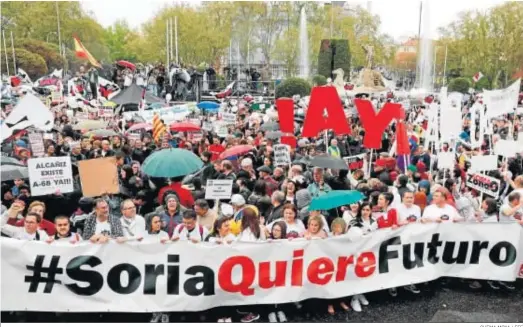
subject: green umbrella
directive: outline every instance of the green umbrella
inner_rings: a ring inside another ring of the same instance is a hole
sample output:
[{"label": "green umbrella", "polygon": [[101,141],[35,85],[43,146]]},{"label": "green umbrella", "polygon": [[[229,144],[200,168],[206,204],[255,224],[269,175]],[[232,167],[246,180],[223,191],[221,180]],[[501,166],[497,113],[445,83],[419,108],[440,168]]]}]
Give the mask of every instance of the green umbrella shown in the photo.
[{"label": "green umbrella", "polygon": [[182,149],[164,149],[159,151],[155,152],[146,159],[143,165],[142,170],[144,173],[152,177],[160,177],[167,178],[185,176],[198,170],[204,165],[200,158],[190,151]]},{"label": "green umbrella", "polygon": [[250,106],[251,110],[265,110],[270,108],[270,103],[254,103]]},{"label": "green umbrella", "polygon": [[338,190],[336,191],[332,191],[326,194],[316,198],[313,198],[308,210],[328,210],[342,206],[352,204],[364,199],[364,195],[360,191],[342,190]]}]

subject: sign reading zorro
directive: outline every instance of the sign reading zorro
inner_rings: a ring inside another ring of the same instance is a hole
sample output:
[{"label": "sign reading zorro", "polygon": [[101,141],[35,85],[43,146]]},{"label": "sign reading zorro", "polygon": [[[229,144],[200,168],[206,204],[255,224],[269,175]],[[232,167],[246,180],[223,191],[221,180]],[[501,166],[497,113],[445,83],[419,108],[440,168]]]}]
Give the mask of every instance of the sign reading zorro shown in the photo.
[{"label": "sign reading zorro", "polygon": [[466,186],[474,189],[478,191],[486,194],[495,198],[499,197],[500,185],[500,180],[494,178],[484,174],[478,173],[468,173],[467,176]]}]

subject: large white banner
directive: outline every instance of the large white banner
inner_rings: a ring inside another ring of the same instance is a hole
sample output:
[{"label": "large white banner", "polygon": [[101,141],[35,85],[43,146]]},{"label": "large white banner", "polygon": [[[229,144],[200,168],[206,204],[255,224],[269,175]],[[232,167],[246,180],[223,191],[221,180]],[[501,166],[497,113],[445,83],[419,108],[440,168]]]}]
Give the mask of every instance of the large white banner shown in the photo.
[{"label": "large white banner", "polygon": [[497,90],[484,90],[483,96],[484,102],[487,107],[486,118],[493,118],[505,114],[509,113],[513,113],[517,106],[521,79],[519,79],[511,85],[505,89]]},{"label": "large white banner", "polygon": [[146,110],[134,111],[122,113],[126,120],[131,120],[133,116],[140,116],[147,122],[151,122],[155,114],[158,114],[160,118],[167,124],[175,121],[179,121],[183,120],[192,112],[196,109],[196,103],[190,102],[191,103],[180,104],[165,108]]},{"label": "large white banner", "polygon": [[32,242],[2,238],[2,311],[29,310],[33,311],[78,312],[116,311],[123,312],[199,311],[213,307],[294,302],[310,298],[337,298],[437,279],[442,276],[507,281],[514,281],[522,271],[523,257],[523,230],[518,224],[470,224],[442,223],[438,224],[413,224],[394,230],[379,230],[354,243],[344,236],[320,240],[287,240],[264,243],[234,243],[229,245],[195,244],[181,241],[167,244],[138,243],[94,245],[89,243],[80,244]]}]

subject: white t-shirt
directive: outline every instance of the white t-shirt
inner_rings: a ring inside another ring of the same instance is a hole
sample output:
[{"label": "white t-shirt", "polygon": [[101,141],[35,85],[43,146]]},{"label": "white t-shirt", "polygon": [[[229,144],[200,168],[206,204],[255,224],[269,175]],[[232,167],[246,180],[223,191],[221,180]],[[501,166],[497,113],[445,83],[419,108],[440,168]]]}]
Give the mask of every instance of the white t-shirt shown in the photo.
[{"label": "white t-shirt", "polygon": [[293,224],[288,224],[283,217],[282,219],[277,219],[269,224],[266,228],[271,232],[273,224],[278,221],[282,221],[286,222],[287,229],[286,234],[287,234],[287,238],[297,238],[302,237],[306,229],[303,223],[300,219],[295,219]]},{"label": "white t-shirt", "polygon": [[203,226],[201,226],[196,223],[195,227],[192,231],[188,231],[184,224],[177,225],[173,233],[173,238],[177,236],[179,237],[179,240],[185,240],[196,239],[200,241],[204,241],[206,237],[207,237],[209,233],[207,229]]},{"label": "white t-shirt", "polygon": [[266,239],[265,233],[264,230],[264,226],[260,226],[260,237],[258,238],[255,236],[253,232],[252,233],[249,226],[238,235],[237,241],[244,242],[256,242],[265,241]]},{"label": "white t-shirt", "polygon": [[111,236],[111,228],[109,223],[108,220],[104,221],[105,222],[96,221],[96,224],[95,235],[99,235],[100,234],[106,236]]},{"label": "white t-shirt", "polygon": [[398,223],[402,223],[406,221],[412,222],[410,221],[416,221],[421,218],[421,211],[420,207],[414,204],[410,207],[406,207],[406,205],[402,203],[397,207],[398,217]]},{"label": "white t-shirt", "polygon": [[355,215],[352,214],[351,210],[347,210],[343,212],[342,218],[345,222],[348,227],[353,219],[354,220],[355,220],[357,216],[357,214]]},{"label": "white t-shirt", "polygon": [[460,218],[459,214],[453,206],[446,204],[441,208],[435,204],[431,204],[425,208],[422,218],[425,218],[433,220],[440,218],[444,223],[449,222],[453,222],[453,218]]},{"label": "white t-shirt", "polygon": [[508,204],[504,204],[500,207],[499,216],[499,221],[500,223],[513,222],[521,220],[523,216],[523,209],[520,208],[519,210],[515,212],[512,216],[508,216],[504,214],[504,211],[513,208]]}]

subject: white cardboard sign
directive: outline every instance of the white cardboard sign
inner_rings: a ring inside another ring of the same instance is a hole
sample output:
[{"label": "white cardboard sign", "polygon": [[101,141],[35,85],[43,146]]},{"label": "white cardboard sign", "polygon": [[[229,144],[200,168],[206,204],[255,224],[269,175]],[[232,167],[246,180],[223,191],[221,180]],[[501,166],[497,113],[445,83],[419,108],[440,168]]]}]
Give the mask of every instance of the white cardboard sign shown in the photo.
[{"label": "white cardboard sign", "polygon": [[483,94],[483,100],[487,107],[487,112],[486,114],[487,118],[493,118],[505,114],[509,113],[513,113],[515,108],[517,107],[521,79],[519,79],[511,85],[505,89],[499,90],[485,90]]},{"label": "white cardboard sign", "polygon": [[205,199],[230,199],[232,195],[232,188],[233,180],[208,180],[207,182],[205,195]]},{"label": "white cardboard sign", "polygon": [[274,156],[275,166],[283,166],[290,165],[291,161],[290,154],[290,148],[288,145],[284,144],[278,144],[273,146]]},{"label": "white cardboard sign", "polygon": [[31,194],[33,196],[40,196],[54,193],[58,190],[62,193],[69,193],[74,191],[73,183],[71,159],[68,155],[63,157],[32,158],[28,160],[28,166]]},{"label": "white cardboard sign", "polygon": [[31,133],[28,135],[30,146],[31,146],[31,150],[34,157],[42,157],[45,153],[45,149],[43,141],[43,138],[41,133]]},{"label": "white cardboard sign", "polygon": [[496,155],[479,155],[477,156],[472,156],[470,160],[471,164],[471,166],[469,170],[469,172],[477,172],[495,170],[497,169],[497,162],[498,156]]},{"label": "white cardboard sign", "polygon": [[512,140],[506,140],[500,139],[495,143],[494,148],[494,153],[497,155],[503,156],[508,158],[515,157],[517,153],[518,147],[518,145],[516,141]]},{"label": "white cardboard sign", "polygon": [[438,164],[438,169],[453,169],[455,165],[455,156],[454,152],[439,152],[437,156]]},{"label": "white cardboard sign", "polygon": [[236,122],[236,114],[228,113],[222,113],[222,120],[228,124],[235,124]]}]

